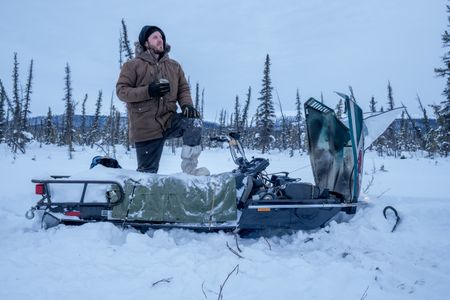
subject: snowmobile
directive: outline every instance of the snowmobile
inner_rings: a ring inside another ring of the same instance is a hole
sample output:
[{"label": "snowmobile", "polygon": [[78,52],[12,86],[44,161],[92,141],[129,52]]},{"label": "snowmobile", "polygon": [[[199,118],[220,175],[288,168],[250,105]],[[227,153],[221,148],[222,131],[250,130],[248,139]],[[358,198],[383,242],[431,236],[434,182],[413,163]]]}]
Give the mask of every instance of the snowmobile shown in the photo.
[{"label": "snowmobile", "polygon": [[271,230],[291,231],[316,229],[325,225],[339,214],[355,215],[361,187],[365,135],[362,109],[349,97],[340,93],[345,99],[347,119],[342,122],[331,108],[312,98],[305,103],[305,117],[310,158],[315,184],[303,182],[298,178],[291,178],[288,172],[268,174],[265,169],[269,166],[269,160],[265,158],[247,159],[237,132],[212,138],[219,143],[227,142],[236,168],[230,172],[210,176],[172,175],[149,174],[123,170],[115,160],[98,157],[93,160],[92,169],[99,172],[83,176],[53,176],[47,179],[33,179],[36,194],[42,197],[25,215],[31,220],[38,213],[44,229],[62,224],[77,225],[93,222],[109,222],[122,226],[129,226],[142,230],[165,228],[184,228],[199,231],[214,231],[218,230],[240,232]]}]

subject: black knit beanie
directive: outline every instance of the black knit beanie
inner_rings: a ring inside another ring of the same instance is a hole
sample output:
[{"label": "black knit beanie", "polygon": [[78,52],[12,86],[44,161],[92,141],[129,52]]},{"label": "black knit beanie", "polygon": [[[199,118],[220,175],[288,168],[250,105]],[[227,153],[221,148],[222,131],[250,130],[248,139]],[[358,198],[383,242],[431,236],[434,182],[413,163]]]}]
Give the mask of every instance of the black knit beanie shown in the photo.
[{"label": "black knit beanie", "polygon": [[150,35],[155,32],[158,31],[160,32],[163,40],[164,51],[166,48],[166,38],[164,33],[159,27],[155,26],[145,25],[141,30],[139,36],[139,42],[142,47],[146,48],[145,45],[145,43]]}]

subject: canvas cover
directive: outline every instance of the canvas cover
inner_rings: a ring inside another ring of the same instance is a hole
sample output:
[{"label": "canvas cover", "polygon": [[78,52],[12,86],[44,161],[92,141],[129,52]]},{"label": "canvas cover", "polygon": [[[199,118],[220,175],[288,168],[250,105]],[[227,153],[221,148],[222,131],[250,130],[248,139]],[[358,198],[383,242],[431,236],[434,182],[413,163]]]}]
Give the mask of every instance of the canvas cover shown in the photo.
[{"label": "canvas cover", "polygon": [[124,190],[125,194],[124,201],[113,208],[112,217],[132,221],[166,222],[185,223],[201,223],[235,221],[237,218],[235,177],[229,173],[207,176],[190,176],[186,175],[176,176],[149,174],[148,178],[137,181],[130,179],[125,180]]}]

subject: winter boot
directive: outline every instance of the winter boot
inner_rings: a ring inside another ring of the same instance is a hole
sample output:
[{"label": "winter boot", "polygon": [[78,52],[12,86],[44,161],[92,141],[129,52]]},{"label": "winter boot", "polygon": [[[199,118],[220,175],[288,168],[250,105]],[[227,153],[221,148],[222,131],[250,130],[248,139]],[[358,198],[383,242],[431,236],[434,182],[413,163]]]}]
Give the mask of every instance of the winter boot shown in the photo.
[{"label": "winter boot", "polygon": [[198,162],[198,158],[201,152],[201,147],[200,145],[191,147],[192,146],[183,145],[181,155],[182,160],[181,164],[181,168],[183,172],[191,175],[200,176],[206,176],[210,175],[210,173],[208,169],[204,167],[198,168],[197,167]]}]

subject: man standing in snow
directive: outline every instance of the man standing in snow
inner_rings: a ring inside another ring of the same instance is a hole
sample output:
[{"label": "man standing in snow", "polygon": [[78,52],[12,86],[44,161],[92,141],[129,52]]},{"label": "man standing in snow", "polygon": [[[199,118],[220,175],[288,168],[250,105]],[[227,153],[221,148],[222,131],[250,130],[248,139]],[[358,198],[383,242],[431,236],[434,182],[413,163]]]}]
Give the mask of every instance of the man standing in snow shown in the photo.
[{"label": "man standing in snow", "polygon": [[[166,42],[166,38],[164,32],[156,26],[143,26],[139,36],[139,42],[136,42],[136,57],[123,65],[116,87],[117,96],[127,105],[130,142],[135,144],[138,164],[138,171],[153,173],[157,173],[165,139],[183,137],[183,146],[181,154],[182,161],[181,166],[183,172],[194,175],[209,175],[209,171],[205,168],[197,168],[198,158],[201,151],[201,140],[202,124],[199,112],[194,108],[189,87],[183,71],[179,63],[169,57],[170,46]],[[182,113],[177,113],[177,102],[181,108]]]}]

